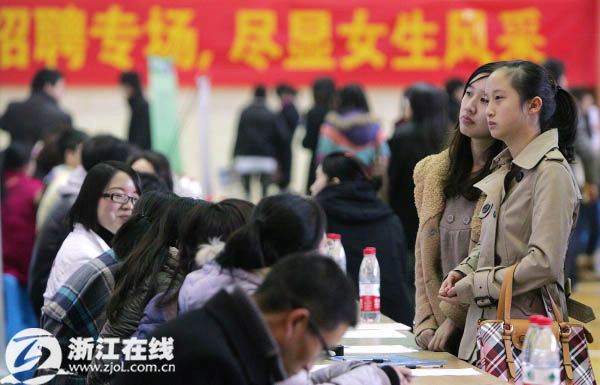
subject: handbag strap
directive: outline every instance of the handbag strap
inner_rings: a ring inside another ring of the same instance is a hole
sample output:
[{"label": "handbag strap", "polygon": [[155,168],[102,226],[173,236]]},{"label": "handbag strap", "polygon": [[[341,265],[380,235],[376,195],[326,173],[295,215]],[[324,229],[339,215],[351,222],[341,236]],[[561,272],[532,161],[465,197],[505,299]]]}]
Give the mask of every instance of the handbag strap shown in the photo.
[{"label": "handbag strap", "polygon": [[572,385],[574,378],[573,369],[573,365],[571,360],[570,347],[569,345],[570,331],[571,330],[568,324],[563,322],[562,317],[554,300],[549,291],[547,286],[543,286],[548,296],[559,327],[559,343],[562,347],[563,359],[563,364],[565,371],[566,379],[566,385]]},{"label": "handbag strap", "polygon": [[554,313],[555,319],[559,325],[563,323],[563,319],[561,314],[554,300],[549,291],[547,286],[544,286],[544,289],[550,301],[553,313]]},{"label": "handbag strap", "polygon": [[[513,384],[517,374],[512,351],[512,335],[513,329],[510,318],[512,301],[512,290],[514,277],[514,273],[518,263],[509,267],[504,277],[498,303],[496,319],[504,321],[502,339],[503,339],[506,355],[506,361],[508,369],[508,373],[509,383]],[[557,306],[549,292],[547,287],[544,286],[552,305],[553,312],[559,325],[560,333],[560,342],[563,352],[563,364],[565,369],[566,379],[566,384],[571,385],[573,382],[573,372],[568,341],[569,341],[570,328],[564,323]]]},{"label": "handbag strap", "polygon": [[[510,325],[510,315],[511,313],[514,273],[518,264],[517,263],[509,267],[509,268],[505,275],[502,283],[500,296],[499,298],[496,316],[496,320],[503,320],[505,324]],[[556,320],[559,324],[563,324],[563,318],[557,306],[549,292],[547,286],[544,286],[545,289],[551,302],[553,312]]]},{"label": "handbag strap", "polygon": [[518,263],[511,266],[506,273],[504,277],[503,282],[501,287],[501,291],[498,303],[496,319],[499,320],[503,320],[506,324],[510,324],[510,317],[512,301],[512,290],[514,274],[516,268]]}]

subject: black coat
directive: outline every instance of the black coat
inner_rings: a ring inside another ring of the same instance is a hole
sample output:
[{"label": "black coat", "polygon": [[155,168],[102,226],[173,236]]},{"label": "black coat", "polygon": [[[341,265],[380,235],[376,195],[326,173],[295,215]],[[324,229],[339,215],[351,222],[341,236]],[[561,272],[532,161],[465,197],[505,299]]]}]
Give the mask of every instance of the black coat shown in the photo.
[{"label": "black coat", "polygon": [[51,269],[56,256],[63,242],[71,231],[66,221],[68,213],[77,196],[78,195],[64,195],[54,204],[37,235],[32,255],[28,275],[28,292],[34,312],[39,320],[44,302],[43,294],[45,291]]},{"label": "black coat", "polygon": [[234,151],[234,156],[262,156],[276,158],[281,148],[283,148],[290,139],[287,130],[282,121],[272,112],[267,107],[264,100],[257,99],[242,111],[239,122],[237,136]]},{"label": "black coat", "polygon": [[[128,385],[139,384],[192,384],[205,385],[230,384],[267,385],[283,380],[286,376],[279,354],[279,350],[261,314],[250,298],[239,288],[230,294],[223,290],[216,294],[203,308],[189,312],[174,320],[163,325],[147,338],[173,337],[174,343],[173,360],[158,362],[159,368],[163,364],[175,364],[175,373],[129,373],[119,374],[111,383]],[[152,364],[158,361],[145,361]]]},{"label": "black coat", "polygon": [[42,91],[32,93],[32,94],[27,100],[20,102],[13,102],[9,104],[4,114],[0,119],[0,127],[4,130],[10,133],[11,137],[14,141],[23,143],[32,146],[39,140],[42,139],[47,130],[59,125],[70,126],[72,122],[71,116],[60,108],[56,100],[51,96]]},{"label": "black coat", "polygon": [[306,192],[310,195],[310,187],[314,182],[317,165],[315,163],[315,156],[321,127],[329,110],[328,108],[318,105],[314,105],[307,113],[305,119],[306,120],[305,125],[306,132],[302,143],[303,147],[311,151],[311,158],[309,168]]},{"label": "black coat", "polygon": [[411,122],[402,124],[397,130],[395,134],[388,142],[391,153],[391,157],[388,165],[389,187],[388,195],[390,205],[401,220],[404,227],[408,249],[414,251],[418,227],[418,217],[414,197],[414,192],[415,186],[413,178],[414,169],[417,163],[425,157],[431,154],[425,148],[420,137],[417,135],[415,125]]},{"label": "black coat", "polygon": [[286,103],[283,107],[279,114],[279,117],[287,130],[287,144],[279,149],[278,160],[280,172],[280,179],[277,183],[281,189],[286,189],[291,181],[292,157],[292,140],[299,121],[299,114],[296,106],[292,103]]},{"label": "black coat", "polygon": [[149,105],[141,93],[138,93],[127,99],[130,106],[131,112],[128,135],[128,141],[144,150],[151,150],[151,133],[150,124]]},{"label": "black coat", "polygon": [[347,273],[358,289],[358,278],[364,247],[376,247],[376,254],[381,273],[381,310],[383,314],[406,325],[411,326],[414,318],[414,296],[411,290],[406,269],[406,250],[402,225],[397,216],[379,199],[371,185],[365,182],[343,182],[336,185],[329,185],[316,195],[316,199],[323,207],[327,216],[328,224],[328,232],[340,234],[347,258]]}]

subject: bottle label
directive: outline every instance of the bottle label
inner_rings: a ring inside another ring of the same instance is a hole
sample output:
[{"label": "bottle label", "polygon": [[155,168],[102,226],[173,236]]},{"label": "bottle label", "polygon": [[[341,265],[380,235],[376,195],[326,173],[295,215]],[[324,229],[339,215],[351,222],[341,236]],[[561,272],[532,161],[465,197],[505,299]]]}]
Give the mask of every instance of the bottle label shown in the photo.
[{"label": "bottle label", "polygon": [[361,307],[361,311],[380,311],[380,297],[378,296],[362,296],[360,297]]},{"label": "bottle label", "polygon": [[380,284],[360,284],[359,289],[360,293],[361,311],[380,311]]},{"label": "bottle label", "polygon": [[524,368],[523,379],[524,385],[558,385],[561,383],[560,372],[560,368],[537,368],[531,366]]}]

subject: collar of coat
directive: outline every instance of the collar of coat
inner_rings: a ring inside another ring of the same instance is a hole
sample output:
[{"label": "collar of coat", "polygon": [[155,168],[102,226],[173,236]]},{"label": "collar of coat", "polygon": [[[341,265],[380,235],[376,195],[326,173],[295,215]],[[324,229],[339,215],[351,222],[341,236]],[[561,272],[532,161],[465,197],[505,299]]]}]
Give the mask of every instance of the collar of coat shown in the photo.
[{"label": "collar of coat", "polygon": [[542,133],[533,140],[513,159],[508,148],[505,149],[498,154],[493,160],[491,168],[493,169],[498,166],[501,166],[511,161],[515,164],[523,169],[529,170],[534,168],[544,157],[550,159],[557,160],[561,160],[565,159],[558,149],[558,130],[554,128]]},{"label": "collar of coat", "polygon": [[437,215],[445,210],[445,204],[446,198],[443,189],[445,179],[449,170],[449,151],[445,150],[438,154],[428,156],[419,162],[415,168],[414,175],[415,185],[423,184],[423,193],[421,207],[417,207],[420,223],[425,223],[428,219]]},{"label": "collar of coat", "polygon": [[[444,180],[448,175],[450,162],[449,157],[449,150],[445,150],[438,154],[428,156],[422,160],[416,165],[414,173],[415,191],[415,202],[418,202],[417,195],[419,190],[421,194],[421,203],[417,210],[419,218],[419,229],[430,219],[442,213],[445,209],[446,199],[444,192]],[[477,214],[481,209],[486,198],[485,192],[480,197],[475,208],[471,223],[471,242],[469,250],[478,242],[480,236],[481,226],[481,222]]]},{"label": "collar of coat", "polygon": [[353,128],[357,126],[364,126],[372,124],[379,124],[379,121],[374,117],[368,113],[358,111],[354,112],[349,112],[344,114],[340,114],[334,111],[333,111],[326,114],[325,122],[341,130],[345,130]]}]

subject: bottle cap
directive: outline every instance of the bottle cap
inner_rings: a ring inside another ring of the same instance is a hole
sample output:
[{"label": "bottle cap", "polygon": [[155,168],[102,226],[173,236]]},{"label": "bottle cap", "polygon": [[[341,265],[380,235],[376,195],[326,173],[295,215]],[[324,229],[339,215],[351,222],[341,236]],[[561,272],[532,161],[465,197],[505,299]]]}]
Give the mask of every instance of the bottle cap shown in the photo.
[{"label": "bottle cap", "polygon": [[328,233],[327,236],[328,239],[335,240],[341,240],[341,235],[339,234],[332,233]]},{"label": "bottle cap", "polygon": [[530,324],[535,325],[539,325],[539,319],[543,316],[537,315],[531,315],[530,314],[529,319]]},{"label": "bottle cap", "polygon": [[550,318],[542,316],[539,316],[538,321],[538,325],[543,326],[552,326],[552,321]]},{"label": "bottle cap", "polygon": [[376,248],[374,247],[368,247],[364,249],[363,254],[366,255],[372,255],[376,254]]}]

